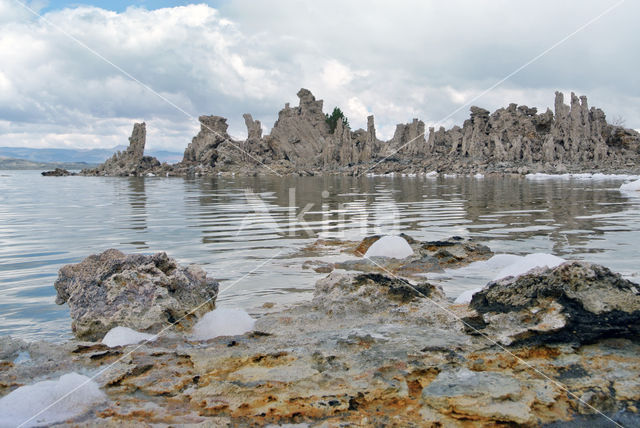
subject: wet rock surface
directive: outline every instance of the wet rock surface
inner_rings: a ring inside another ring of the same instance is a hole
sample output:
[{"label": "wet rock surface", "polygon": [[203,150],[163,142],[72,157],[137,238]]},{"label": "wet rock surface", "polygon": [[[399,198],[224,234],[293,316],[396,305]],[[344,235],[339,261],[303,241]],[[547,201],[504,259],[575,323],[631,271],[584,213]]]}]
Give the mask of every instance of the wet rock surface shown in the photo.
[{"label": "wet rock surface", "polygon": [[113,248],[100,254],[90,256],[78,264],[63,266],[54,285],[57,291],[56,304],[69,304],[72,320],[72,330],[78,338],[89,340],[99,340],[112,328],[117,326],[128,327],[138,331],[155,333],[175,322],[182,327],[191,326],[198,317],[214,308],[219,284],[207,276],[205,271],[194,265],[184,267],[162,252],[150,256],[142,255],[126,255]]},{"label": "wet rock surface", "polygon": [[601,338],[626,337],[640,337],[640,286],[623,278],[619,275],[602,266],[583,262],[567,262],[553,269],[536,268],[518,277],[510,277],[490,283],[486,288],[473,295],[470,305],[480,316],[469,320],[485,333],[497,336],[502,343],[533,342],[541,343],[560,342],[590,343]]},{"label": "wet rock surface", "polygon": [[359,175],[368,173],[383,174],[399,173],[422,174],[431,172],[469,174],[508,174],[586,172],[613,172],[640,173],[640,135],[637,131],[608,123],[603,110],[588,106],[587,97],[571,93],[568,106],[562,93],[556,91],[553,111],[548,108],[540,114],[535,107],[512,104],[492,112],[476,106],[470,107],[470,118],[460,126],[425,130],[425,123],[417,118],[406,124],[398,124],[393,137],[388,142],[377,139],[373,115],[367,118],[367,129],[352,130],[340,120],[332,133],[325,119],[322,100],[317,100],[310,90],[302,88],[298,93],[299,105],[293,108],[287,102],[268,135],[263,136],[261,124],[249,114],[243,115],[248,135],[245,140],[234,139],[227,132],[227,118],[213,115],[200,117],[201,129],[185,150],[183,161],[173,165],[161,164],[154,158],[142,156],[146,134],[144,124],[135,124],[128,151],[118,153],[98,168],[82,171],[83,175],[136,175],[179,176],[229,174],[306,175],[338,174]]}]

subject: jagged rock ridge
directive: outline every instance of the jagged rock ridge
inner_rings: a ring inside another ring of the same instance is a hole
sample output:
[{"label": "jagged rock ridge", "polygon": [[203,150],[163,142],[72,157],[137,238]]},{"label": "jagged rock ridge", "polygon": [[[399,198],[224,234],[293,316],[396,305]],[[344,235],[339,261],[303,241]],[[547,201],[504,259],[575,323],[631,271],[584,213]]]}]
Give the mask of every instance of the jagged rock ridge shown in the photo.
[{"label": "jagged rock ridge", "polygon": [[367,118],[367,129],[352,130],[339,121],[333,134],[326,121],[322,100],[317,100],[308,89],[298,91],[299,105],[292,108],[288,102],[280,112],[270,134],[263,136],[261,123],[248,114],[243,115],[248,135],[246,141],[234,140],[227,132],[227,119],[219,116],[200,116],[201,129],[185,150],[183,161],[175,165],[162,165],[154,158],[144,157],[145,124],[136,124],[126,152],[118,153],[98,168],[82,172],[87,175],[142,175],[151,173],[164,175],[213,174],[228,172],[252,174],[260,173],[305,174],[376,172],[427,172],[435,170],[443,172],[518,172],[543,171],[547,172],[584,171],[639,171],[640,134],[636,131],[607,123],[605,113],[600,109],[588,106],[587,97],[571,94],[570,106],[564,103],[564,95],[556,91],[554,109],[539,113],[536,108],[511,104],[492,113],[475,105],[470,108],[470,118],[460,125],[450,129],[430,127],[425,133],[425,123],[415,117],[410,123],[397,125],[393,138],[386,142],[377,139],[373,115]]}]

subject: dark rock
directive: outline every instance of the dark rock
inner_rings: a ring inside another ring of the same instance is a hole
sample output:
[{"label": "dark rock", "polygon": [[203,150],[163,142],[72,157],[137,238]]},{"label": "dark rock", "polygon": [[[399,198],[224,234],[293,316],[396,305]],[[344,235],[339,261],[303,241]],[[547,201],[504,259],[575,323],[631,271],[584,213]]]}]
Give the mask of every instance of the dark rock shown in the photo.
[{"label": "dark rock", "polygon": [[55,170],[49,171],[45,171],[40,174],[43,176],[69,176],[78,175],[75,173],[69,172],[68,170],[60,168],[55,168]]},{"label": "dark rock", "polygon": [[[566,342],[590,343],[602,338],[620,337],[633,339],[640,336],[640,286],[625,279],[602,266],[583,262],[567,262],[553,269],[536,269],[517,277],[508,277],[491,283],[484,289],[473,295],[470,306],[480,314],[487,326],[481,331],[496,336],[503,344],[525,343]],[[477,321],[474,326],[482,327]]]},{"label": "dark rock", "polygon": [[74,334],[81,339],[97,341],[113,327],[122,326],[145,332],[157,332],[164,327],[177,322],[180,327],[189,327],[203,314],[214,309],[218,290],[218,282],[208,277],[205,271],[194,265],[183,267],[163,252],[149,256],[136,254],[127,256],[114,248],[100,254],[90,256],[80,263],[63,266],[54,285],[57,292],[56,304],[68,303],[70,309]]}]

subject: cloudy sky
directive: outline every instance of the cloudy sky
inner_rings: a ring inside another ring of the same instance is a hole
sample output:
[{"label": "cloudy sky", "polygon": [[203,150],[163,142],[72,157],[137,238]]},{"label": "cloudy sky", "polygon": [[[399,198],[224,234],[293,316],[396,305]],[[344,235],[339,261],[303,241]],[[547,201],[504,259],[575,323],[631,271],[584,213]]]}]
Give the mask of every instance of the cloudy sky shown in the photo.
[{"label": "cloudy sky", "polygon": [[[248,112],[261,121],[268,133],[285,101],[297,105],[296,91],[303,86],[325,101],[325,112],[338,105],[346,112],[353,129],[366,126],[366,116],[374,113],[379,135],[388,139],[397,124],[418,117],[431,126],[460,124],[468,115],[468,103],[493,110],[512,102],[543,108],[553,105],[554,90],[588,95],[590,105],[603,108],[609,118],[623,117],[627,127],[640,128],[640,34],[637,30],[640,1],[556,1],[516,2],[505,0],[481,1],[277,1],[221,0],[202,3],[155,1],[34,0],[25,4],[40,16],[28,11],[19,0],[0,0],[0,146],[97,148],[126,144],[134,121],[147,121],[147,148],[182,151],[199,128],[196,116],[211,113],[229,118],[230,134],[240,138],[247,134],[241,114]],[[474,100],[487,89],[546,51],[550,50],[492,90]]]}]

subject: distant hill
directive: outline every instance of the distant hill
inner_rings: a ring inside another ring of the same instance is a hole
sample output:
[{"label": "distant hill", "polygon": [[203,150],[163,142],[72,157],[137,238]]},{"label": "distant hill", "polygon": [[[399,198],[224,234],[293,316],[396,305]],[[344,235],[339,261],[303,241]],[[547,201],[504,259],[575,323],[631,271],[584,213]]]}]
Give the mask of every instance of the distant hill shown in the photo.
[{"label": "distant hill", "polygon": [[[35,162],[56,163],[56,162],[98,164],[103,162],[114,154],[117,150],[125,150],[127,146],[118,146],[111,149],[62,149],[52,148],[40,149],[17,147],[0,147],[0,157],[19,159]],[[162,162],[175,163],[182,160],[182,153],[160,150],[145,152],[145,155],[153,156]]]},{"label": "distant hill", "polygon": [[93,167],[97,164],[93,164],[84,162],[38,162],[22,159],[9,158],[0,156],[0,170],[52,170],[56,168],[60,168],[70,170],[80,170],[86,168]]}]

